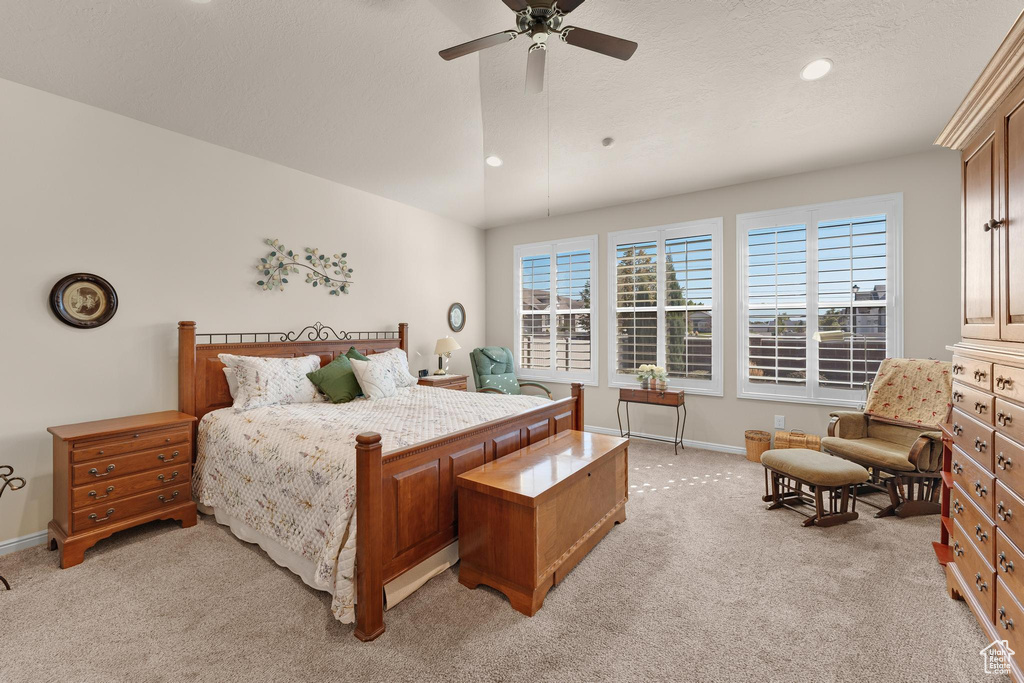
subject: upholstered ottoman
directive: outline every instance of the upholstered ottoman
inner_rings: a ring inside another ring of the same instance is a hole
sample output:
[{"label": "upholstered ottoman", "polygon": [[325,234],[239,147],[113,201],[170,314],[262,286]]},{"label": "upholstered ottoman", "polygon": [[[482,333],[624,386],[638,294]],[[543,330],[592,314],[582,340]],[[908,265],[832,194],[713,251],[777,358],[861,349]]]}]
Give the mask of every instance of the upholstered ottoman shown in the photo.
[{"label": "upholstered ottoman", "polygon": [[[765,451],[761,456],[761,462],[771,475],[771,504],[768,509],[788,508],[808,517],[804,522],[804,526],[814,525],[824,527],[848,522],[857,518],[856,505],[857,486],[869,479],[869,473],[865,468],[852,462],[824,453],[807,449],[776,449]],[[814,505],[815,515],[808,515],[793,505]]]}]

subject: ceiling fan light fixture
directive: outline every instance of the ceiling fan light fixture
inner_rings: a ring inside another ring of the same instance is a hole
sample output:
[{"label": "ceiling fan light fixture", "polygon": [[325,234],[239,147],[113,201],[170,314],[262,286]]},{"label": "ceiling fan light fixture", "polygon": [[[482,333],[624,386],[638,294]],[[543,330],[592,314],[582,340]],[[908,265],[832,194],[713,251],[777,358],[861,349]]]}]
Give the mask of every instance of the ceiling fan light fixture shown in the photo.
[{"label": "ceiling fan light fixture", "polygon": [[503,160],[499,157],[495,155],[490,155],[485,158],[485,163],[489,166],[495,168],[503,166]]},{"label": "ceiling fan light fixture", "polygon": [[825,58],[813,60],[803,68],[800,74],[801,79],[807,81],[816,81],[826,76],[832,70],[833,66],[832,60]]}]

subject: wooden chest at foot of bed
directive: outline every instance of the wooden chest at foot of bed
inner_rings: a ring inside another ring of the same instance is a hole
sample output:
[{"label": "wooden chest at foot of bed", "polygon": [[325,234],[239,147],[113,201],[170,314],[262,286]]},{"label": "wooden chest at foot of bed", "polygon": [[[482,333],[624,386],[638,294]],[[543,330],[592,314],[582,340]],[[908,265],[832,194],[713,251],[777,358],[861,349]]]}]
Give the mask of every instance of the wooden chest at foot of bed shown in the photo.
[{"label": "wooden chest at foot of bed", "polygon": [[48,428],[53,437],[53,518],[48,527],[49,549],[60,549],[60,567],[67,568],[81,563],[87,549],[116,532],[158,519],[176,519],[185,527],[196,524],[196,506],[191,497],[191,472],[194,417],[174,411],[156,413]]},{"label": "wooden chest at foot of bed", "polygon": [[457,480],[459,524],[460,582],[472,589],[483,583],[505,594],[515,609],[532,617],[540,608],[549,589],[562,581],[566,574],[618,523],[625,522],[625,504],[627,499],[628,439],[576,431],[566,431],[460,475]]}]

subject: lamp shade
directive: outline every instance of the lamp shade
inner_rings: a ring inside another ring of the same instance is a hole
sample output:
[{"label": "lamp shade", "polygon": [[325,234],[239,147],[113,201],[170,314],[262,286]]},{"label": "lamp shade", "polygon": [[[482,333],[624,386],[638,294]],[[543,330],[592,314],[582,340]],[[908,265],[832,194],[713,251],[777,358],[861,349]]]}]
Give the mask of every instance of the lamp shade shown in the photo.
[{"label": "lamp shade", "polygon": [[461,348],[457,341],[450,337],[446,337],[438,340],[435,347],[435,355],[441,355],[448,354]]},{"label": "lamp shade", "polygon": [[855,337],[852,333],[841,330],[830,330],[828,331],[818,331],[813,336],[813,340],[820,342],[847,341]]}]

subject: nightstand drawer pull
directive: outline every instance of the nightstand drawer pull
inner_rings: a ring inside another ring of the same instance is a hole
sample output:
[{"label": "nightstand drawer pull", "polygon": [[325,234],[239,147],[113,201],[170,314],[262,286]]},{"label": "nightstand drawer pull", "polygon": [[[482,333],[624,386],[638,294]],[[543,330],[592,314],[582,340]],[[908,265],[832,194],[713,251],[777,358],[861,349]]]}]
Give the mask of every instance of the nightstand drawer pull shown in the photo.
[{"label": "nightstand drawer pull", "polygon": [[953,501],[952,506],[953,509],[956,514],[962,514],[964,509],[962,503],[957,499]]},{"label": "nightstand drawer pull", "polygon": [[982,580],[982,576],[980,573],[976,573],[976,578],[975,583],[978,591],[983,592],[988,590],[988,583],[983,581]]},{"label": "nightstand drawer pull", "polygon": [[954,541],[953,546],[952,545],[954,555],[958,557],[964,555],[965,551],[959,543],[958,541]]},{"label": "nightstand drawer pull", "polygon": [[999,567],[1006,573],[1010,573],[1014,571],[1014,565],[1013,561],[1007,560],[1005,552],[1000,552],[998,562]]},{"label": "nightstand drawer pull", "polygon": [[983,542],[987,541],[988,537],[987,532],[982,531],[982,528],[980,524],[977,524],[975,530],[975,535],[979,542]]},{"label": "nightstand drawer pull", "polygon": [[984,497],[987,493],[987,488],[982,484],[980,480],[976,481],[974,486],[976,494],[980,497]]},{"label": "nightstand drawer pull", "polygon": [[963,467],[958,461],[954,460],[951,465],[951,469],[954,474],[961,474],[963,471]]},{"label": "nightstand drawer pull", "polygon": [[174,451],[169,458],[164,454],[158,455],[158,459],[162,461],[170,461],[174,459],[179,456],[180,452],[178,451]]},{"label": "nightstand drawer pull", "polygon": [[962,426],[958,422],[954,422],[952,429],[954,435],[959,436],[963,434],[964,430]]},{"label": "nightstand drawer pull", "polygon": [[1012,510],[1007,509],[1003,502],[1001,501],[997,503],[996,513],[997,517],[1002,521],[1009,521],[1012,515]]},{"label": "nightstand drawer pull", "polygon": [[[174,471],[169,480],[166,481],[174,481],[179,475],[179,471]],[[157,477],[160,482],[165,482],[165,476],[164,474],[161,474]]]},{"label": "nightstand drawer pull", "polygon": [[179,495],[179,491],[174,491],[170,498],[167,498],[162,494],[157,497],[159,501],[164,504],[172,502]]},{"label": "nightstand drawer pull", "polygon": [[98,495],[95,490],[90,491],[88,495],[94,499],[94,500],[98,500],[106,498],[115,490],[115,486],[108,486],[104,495]]},{"label": "nightstand drawer pull", "polygon": [[976,451],[980,453],[986,450],[988,445],[987,441],[983,441],[980,437],[976,437],[974,448]]},{"label": "nightstand drawer pull", "polygon": [[109,476],[107,475],[116,469],[114,464],[109,464],[104,473],[100,474],[97,468],[92,468],[87,472],[95,477],[100,477]]},{"label": "nightstand drawer pull", "polygon": [[1012,462],[1011,458],[1005,456],[1001,451],[997,456],[996,461],[998,467],[1003,470],[1007,470],[1008,468],[1012,467]]},{"label": "nightstand drawer pull", "polygon": [[89,519],[96,523],[102,522],[108,520],[113,513],[115,512],[115,508],[109,508],[106,512],[106,516],[100,519],[97,514],[93,513],[89,515]]}]

